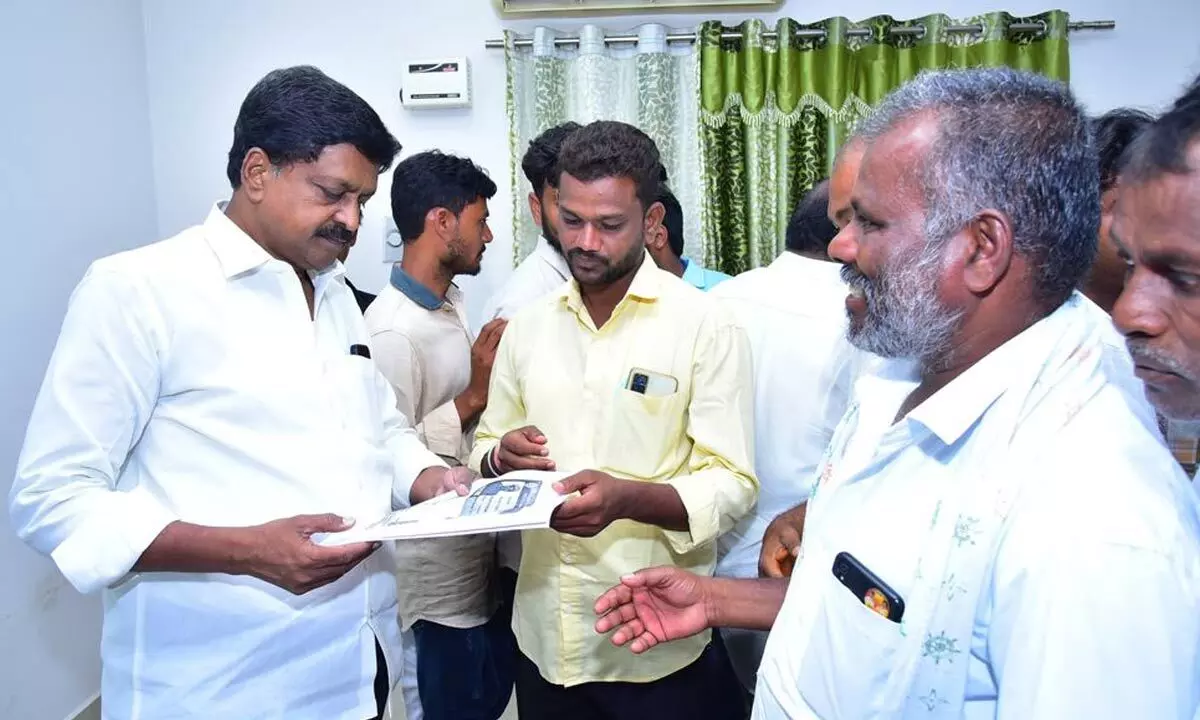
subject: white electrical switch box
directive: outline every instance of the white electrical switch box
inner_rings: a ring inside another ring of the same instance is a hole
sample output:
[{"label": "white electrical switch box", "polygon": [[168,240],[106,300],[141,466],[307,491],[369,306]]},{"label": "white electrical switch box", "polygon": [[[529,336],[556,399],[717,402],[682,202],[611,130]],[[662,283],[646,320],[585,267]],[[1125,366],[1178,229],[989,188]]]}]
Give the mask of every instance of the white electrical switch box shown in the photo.
[{"label": "white electrical switch box", "polygon": [[464,57],[457,58],[415,61],[406,64],[401,82],[401,102],[405,108],[414,109],[447,108],[461,108],[470,106],[469,61]]},{"label": "white electrical switch box", "polygon": [[393,218],[390,215],[385,218],[383,253],[383,262],[389,264],[398,262],[402,259],[403,253],[403,242]]}]

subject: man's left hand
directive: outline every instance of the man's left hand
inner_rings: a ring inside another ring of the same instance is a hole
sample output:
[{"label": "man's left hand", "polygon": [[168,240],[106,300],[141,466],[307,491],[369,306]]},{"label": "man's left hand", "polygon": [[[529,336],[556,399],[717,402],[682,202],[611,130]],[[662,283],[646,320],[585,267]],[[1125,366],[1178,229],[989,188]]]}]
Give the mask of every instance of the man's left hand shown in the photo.
[{"label": "man's left hand", "polygon": [[596,470],[586,470],[565,478],[554,485],[554,489],[561,495],[579,492],[579,496],[567,500],[558,507],[551,519],[551,528],[560,532],[583,537],[595,536],[615,520],[628,517],[628,498],[634,481],[620,479]]},{"label": "man's left hand", "polygon": [[478,477],[469,468],[460,466],[451,468],[437,467],[427,468],[420,473],[414,482],[410,491],[410,503],[415,505],[447,492],[454,492],[461,496],[469,494],[471,484]]}]

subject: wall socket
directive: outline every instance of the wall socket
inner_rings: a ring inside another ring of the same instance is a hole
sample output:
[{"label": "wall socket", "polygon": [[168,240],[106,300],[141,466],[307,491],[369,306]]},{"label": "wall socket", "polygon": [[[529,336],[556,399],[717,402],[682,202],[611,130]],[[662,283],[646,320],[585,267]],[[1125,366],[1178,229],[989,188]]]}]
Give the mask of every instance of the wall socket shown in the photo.
[{"label": "wall socket", "polygon": [[403,243],[397,227],[392,217],[390,215],[385,218],[384,227],[383,250],[383,262],[386,264],[392,264],[400,261],[403,254]]}]

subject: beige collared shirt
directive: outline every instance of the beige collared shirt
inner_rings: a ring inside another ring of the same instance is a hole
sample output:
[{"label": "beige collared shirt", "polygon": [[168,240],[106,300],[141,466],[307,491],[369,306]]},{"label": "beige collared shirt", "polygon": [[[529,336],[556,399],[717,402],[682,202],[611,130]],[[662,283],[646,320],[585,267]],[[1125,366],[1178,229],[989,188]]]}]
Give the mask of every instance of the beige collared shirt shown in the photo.
[{"label": "beige collared shirt", "polygon": [[[749,512],[759,489],[752,468],[753,441],[751,360],[745,336],[715,300],[655,266],[647,254],[628,291],[606,323],[598,330],[583,304],[575,281],[517,314],[507,325],[493,369],[488,406],[481,418],[470,463],[474,469],[505,433],[531,423],[546,433],[550,453],[560,471],[600,470],[619,477],[674,486],[688,513],[689,531],[677,532],[621,519],[591,539],[546,530],[523,533],[523,550],[513,624],[520,648],[549,682],[569,686],[592,681],[653,682],[694,662],[709,640],[709,633],[663,645],[637,659],[594,631],[594,600],[627,573],[655,565],[673,565],[705,575],[713,573],[716,538]],[[626,388],[632,369],[675,380],[675,392],[640,394]]]},{"label": "beige collared shirt", "polygon": [[[469,451],[472,428],[463,428],[453,399],[467,388],[470,378],[470,355],[473,338],[467,326],[463,297],[456,286],[449,287],[444,303],[423,287],[413,287],[414,280],[393,273],[394,282],[385,287],[365,314],[376,363],[395,390],[398,409],[414,423],[418,434],[428,447],[452,464],[463,464]],[[489,619],[495,607],[489,589],[494,561],[495,535],[474,536],[397,542],[394,551],[397,574],[397,589],[401,626],[406,629],[422,618],[446,626],[465,628],[481,625]],[[397,288],[405,287],[411,295]]]}]

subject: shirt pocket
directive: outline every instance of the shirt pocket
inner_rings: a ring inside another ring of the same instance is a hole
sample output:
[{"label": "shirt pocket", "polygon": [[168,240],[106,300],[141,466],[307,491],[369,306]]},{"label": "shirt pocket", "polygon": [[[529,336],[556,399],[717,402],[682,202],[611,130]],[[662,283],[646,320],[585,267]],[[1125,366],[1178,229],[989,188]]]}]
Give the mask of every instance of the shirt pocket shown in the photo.
[{"label": "shirt pocket", "polygon": [[893,666],[897,649],[902,640],[899,624],[883,617],[868,608],[830,573],[825,582],[823,595],[816,610],[810,639],[800,663],[798,687],[804,700],[818,716],[827,720],[846,719],[862,719],[880,717],[876,707]]},{"label": "shirt pocket", "polygon": [[608,424],[603,460],[606,467],[624,475],[636,478],[649,479],[671,474],[679,461],[678,454],[686,427],[687,396],[681,392],[660,396],[648,396],[622,388],[616,391]]},{"label": "shirt pocket", "polygon": [[330,405],[337,410],[344,430],[373,444],[381,442],[383,416],[380,401],[381,396],[376,376],[377,370],[371,359],[353,355],[346,355],[329,360],[326,365],[328,386],[331,397]]}]

